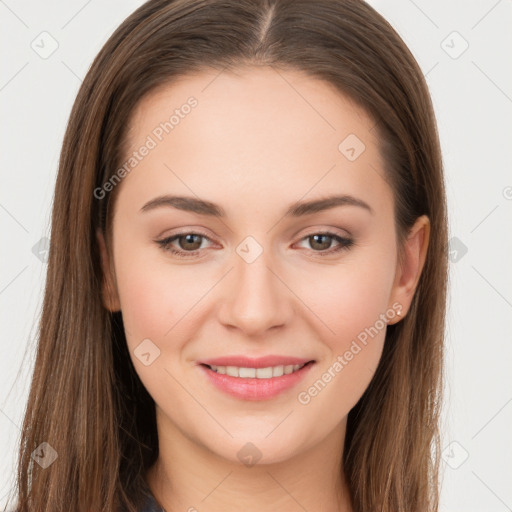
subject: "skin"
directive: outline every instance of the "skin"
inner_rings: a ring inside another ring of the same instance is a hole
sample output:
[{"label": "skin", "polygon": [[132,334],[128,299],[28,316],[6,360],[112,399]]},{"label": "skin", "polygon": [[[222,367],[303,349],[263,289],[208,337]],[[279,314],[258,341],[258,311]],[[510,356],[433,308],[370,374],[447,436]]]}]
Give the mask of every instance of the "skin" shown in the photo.
[{"label": "skin", "polygon": [[[358,335],[398,302],[402,314],[388,321],[389,325],[406,316],[425,260],[429,236],[429,218],[419,217],[406,242],[403,265],[398,265],[393,192],[386,180],[373,120],[332,86],[299,72],[254,67],[232,72],[205,71],[185,77],[144,98],[133,112],[127,142],[127,156],[142,145],[151,131],[194,95],[199,104],[120,182],[113,220],[113,258],[109,258],[103,235],[98,232],[105,275],[104,304],[111,311],[122,310],[129,350],[136,370],[156,404],[160,456],[146,476],[151,490],[166,511],[293,510],[352,511],[341,463],[347,416],[369,384],[380,360],[385,336],[385,327],[306,405],[298,403],[298,393],[308,389],[351,345]],[[212,387],[195,364],[201,359],[234,354],[250,355],[283,354],[316,360],[305,381],[275,398],[258,402],[231,397]],[[142,205],[163,194],[182,195],[212,201],[226,210],[226,218],[220,219],[165,206],[141,213]],[[348,204],[299,218],[283,217],[285,209],[295,201],[317,199],[334,193],[351,195],[366,202],[374,212]],[[173,248],[198,252],[200,257],[178,258],[154,242],[179,232],[196,233],[208,236],[196,240],[176,239]],[[367,148],[352,162],[337,147],[349,134],[356,134]],[[264,251],[249,264],[235,250],[248,235],[254,238]],[[142,340],[149,338],[161,352],[148,367],[133,353]],[[309,237],[327,230],[355,242],[350,248],[325,256],[319,255],[340,246],[335,238],[317,241]],[[244,465],[236,454],[249,441],[261,452],[261,459],[253,466]]]}]

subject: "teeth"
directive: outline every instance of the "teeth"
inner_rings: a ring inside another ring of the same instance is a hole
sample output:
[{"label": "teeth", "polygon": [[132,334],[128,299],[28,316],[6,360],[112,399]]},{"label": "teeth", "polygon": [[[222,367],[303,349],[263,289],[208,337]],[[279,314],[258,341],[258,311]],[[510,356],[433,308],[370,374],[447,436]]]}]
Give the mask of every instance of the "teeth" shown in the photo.
[{"label": "teeth", "polygon": [[238,369],[240,378],[255,378],[256,376],[256,369],[252,368],[243,368],[243,367]]},{"label": "teeth", "polygon": [[268,379],[274,377],[281,377],[279,376],[290,374],[302,368],[305,365],[288,365],[284,366],[282,365],[273,367],[259,368],[250,368],[230,366],[219,366],[211,365],[210,368],[220,374],[225,374],[229,376],[243,378],[249,378]]}]

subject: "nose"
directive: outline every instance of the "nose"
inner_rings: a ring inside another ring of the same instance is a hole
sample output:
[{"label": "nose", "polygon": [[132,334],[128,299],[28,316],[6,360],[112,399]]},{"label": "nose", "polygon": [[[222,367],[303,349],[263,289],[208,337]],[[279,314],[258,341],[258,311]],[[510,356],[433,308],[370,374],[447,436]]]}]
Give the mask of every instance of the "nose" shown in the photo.
[{"label": "nose", "polygon": [[235,254],[234,259],[235,269],[231,272],[221,300],[222,301],[219,311],[220,321],[226,326],[239,329],[247,336],[256,337],[263,335],[273,328],[285,325],[290,319],[293,312],[292,299],[293,294],[273,267],[272,262],[265,250],[255,261],[248,263]]}]

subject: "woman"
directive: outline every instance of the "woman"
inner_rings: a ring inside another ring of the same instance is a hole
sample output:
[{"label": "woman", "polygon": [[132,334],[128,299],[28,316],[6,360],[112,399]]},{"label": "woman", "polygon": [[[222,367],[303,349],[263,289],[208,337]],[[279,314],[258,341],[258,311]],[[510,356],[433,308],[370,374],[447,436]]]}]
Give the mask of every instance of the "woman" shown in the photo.
[{"label": "woman", "polygon": [[422,72],[400,37],[377,12],[360,0],[150,0],[124,21],[103,47],[82,84],[65,135],[55,193],[47,280],[37,356],[19,454],[17,511],[218,510],[433,511],[438,510],[439,416],[447,271],[446,252],[447,221],[441,157],[433,109]]}]

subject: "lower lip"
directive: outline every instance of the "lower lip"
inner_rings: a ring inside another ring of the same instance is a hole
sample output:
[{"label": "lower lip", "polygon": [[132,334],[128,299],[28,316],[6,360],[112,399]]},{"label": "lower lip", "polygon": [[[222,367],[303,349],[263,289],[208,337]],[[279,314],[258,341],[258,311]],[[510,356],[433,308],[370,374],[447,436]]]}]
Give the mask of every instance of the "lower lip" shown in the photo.
[{"label": "lower lip", "polygon": [[203,365],[199,365],[200,369],[204,372],[210,382],[223,392],[240,399],[247,400],[263,400],[270,399],[296,386],[306,375],[314,364],[310,362],[297,371],[287,375],[266,379],[233,377],[225,374],[220,374]]}]

